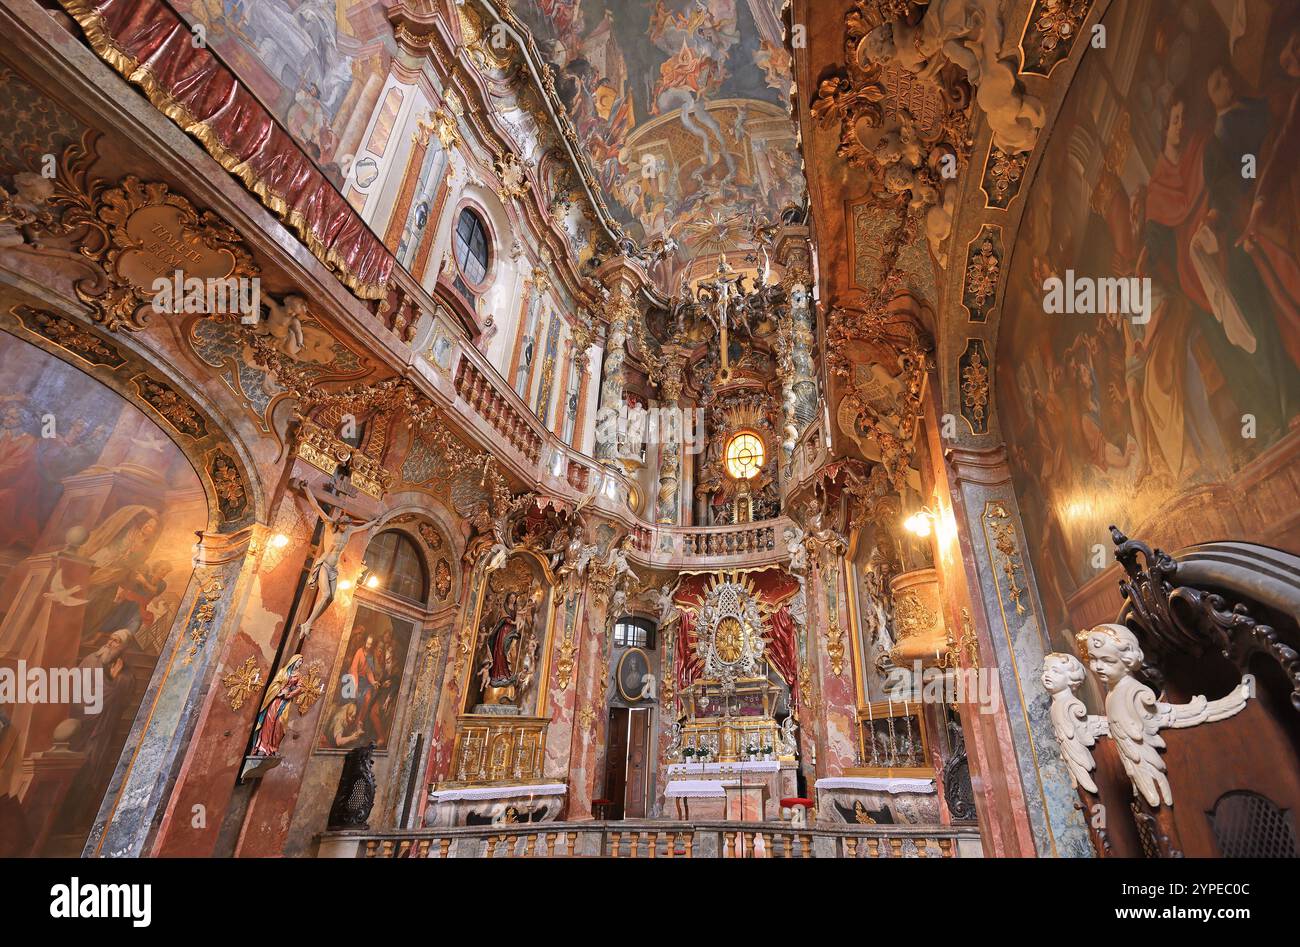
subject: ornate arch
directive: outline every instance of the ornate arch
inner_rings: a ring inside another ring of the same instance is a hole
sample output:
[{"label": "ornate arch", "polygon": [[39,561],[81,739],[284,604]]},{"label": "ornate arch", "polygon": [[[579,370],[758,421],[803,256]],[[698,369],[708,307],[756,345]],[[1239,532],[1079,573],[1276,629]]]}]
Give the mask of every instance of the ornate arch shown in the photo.
[{"label": "ornate arch", "polygon": [[185,382],[163,366],[150,360],[124,335],[105,335],[64,314],[19,304],[0,316],[0,330],[28,342],[99,381],[144,413],[169,437],[198,473],[209,507],[208,532],[230,535],[265,519],[266,499],[249,451],[226,427],[219,414]]}]

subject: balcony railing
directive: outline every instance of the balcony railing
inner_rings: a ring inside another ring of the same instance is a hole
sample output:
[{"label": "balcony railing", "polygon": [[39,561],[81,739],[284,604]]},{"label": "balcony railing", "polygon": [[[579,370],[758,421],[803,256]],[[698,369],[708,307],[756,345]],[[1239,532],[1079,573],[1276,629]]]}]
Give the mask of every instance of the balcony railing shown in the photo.
[{"label": "balcony railing", "polygon": [[[713,527],[679,527],[651,525],[633,514],[627,502],[637,487],[621,468],[604,465],[567,444],[546,427],[502,377],[490,360],[472,344],[462,325],[415,280],[401,268],[394,269],[387,298],[370,304],[371,314],[405,346],[413,345],[418,324],[425,314],[439,313],[435,337],[447,338],[451,349],[440,354],[437,365],[417,354],[414,360],[427,380],[462,408],[468,432],[482,447],[513,447],[515,471],[523,478],[558,493],[568,493],[575,502],[588,495],[592,506],[621,521],[633,537],[633,561],[660,568],[773,564],[786,558],[784,531],[791,523],[785,517],[755,523]],[[820,433],[804,437],[805,449],[816,449]]]},{"label": "balcony railing", "polygon": [[891,825],[856,826],[819,823],[800,828],[786,823],[731,822],[591,821],[586,822],[440,828],[403,831],[326,833],[320,837],[318,857],[391,858],[548,858],[573,857],[648,858],[727,858],[750,857],[789,858],[931,858],[983,857],[978,834],[973,828]]}]

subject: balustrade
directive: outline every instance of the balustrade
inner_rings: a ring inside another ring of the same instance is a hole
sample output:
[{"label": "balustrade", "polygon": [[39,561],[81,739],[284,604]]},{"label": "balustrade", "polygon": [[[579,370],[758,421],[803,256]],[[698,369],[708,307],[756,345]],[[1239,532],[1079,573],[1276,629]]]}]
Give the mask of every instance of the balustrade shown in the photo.
[{"label": "balustrade", "polygon": [[687,823],[660,821],[637,821],[478,826],[369,833],[337,832],[321,836],[320,857],[400,858],[484,857],[488,858],[591,857],[630,858],[755,857],[778,858],[937,858],[980,857],[979,835],[974,829],[941,826],[857,825],[818,823],[798,828],[788,823],[746,822]]}]

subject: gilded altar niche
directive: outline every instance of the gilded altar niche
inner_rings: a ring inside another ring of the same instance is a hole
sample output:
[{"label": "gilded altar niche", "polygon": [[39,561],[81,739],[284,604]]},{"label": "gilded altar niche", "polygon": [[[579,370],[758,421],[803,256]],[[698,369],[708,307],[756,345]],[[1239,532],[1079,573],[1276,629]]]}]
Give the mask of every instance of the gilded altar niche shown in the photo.
[{"label": "gilded altar niche", "polygon": [[544,689],[551,614],[551,585],[545,565],[528,553],[515,553],[494,569],[490,559],[475,612],[473,655],[464,672],[470,677],[464,686],[465,702],[457,719],[452,778],[457,783],[523,782],[541,779],[547,721]]}]

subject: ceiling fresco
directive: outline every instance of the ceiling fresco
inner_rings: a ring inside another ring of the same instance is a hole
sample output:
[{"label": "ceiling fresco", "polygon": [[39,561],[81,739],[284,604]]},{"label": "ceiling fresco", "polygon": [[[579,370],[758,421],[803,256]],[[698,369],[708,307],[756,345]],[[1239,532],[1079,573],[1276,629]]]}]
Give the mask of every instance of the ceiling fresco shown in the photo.
[{"label": "ceiling fresco", "polygon": [[207,43],[279,120],[337,187],[343,183],[346,158],[357,151],[366,121],[375,105],[396,46],[380,0],[259,0],[252,2],[205,0],[172,0],[172,7],[191,24],[204,26]]},{"label": "ceiling fresco", "polygon": [[793,80],[778,0],[521,0],[513,6],[556,71],[556,90],[568,110],[610,210],[631,236],[644,244],[673,241],[679,249],[665,264],[671,270],[700,252],[748,244],[745,236],[755,219],[774,221],[789,206],[804,206],[805,186],[793,127],[786,110]]}]

